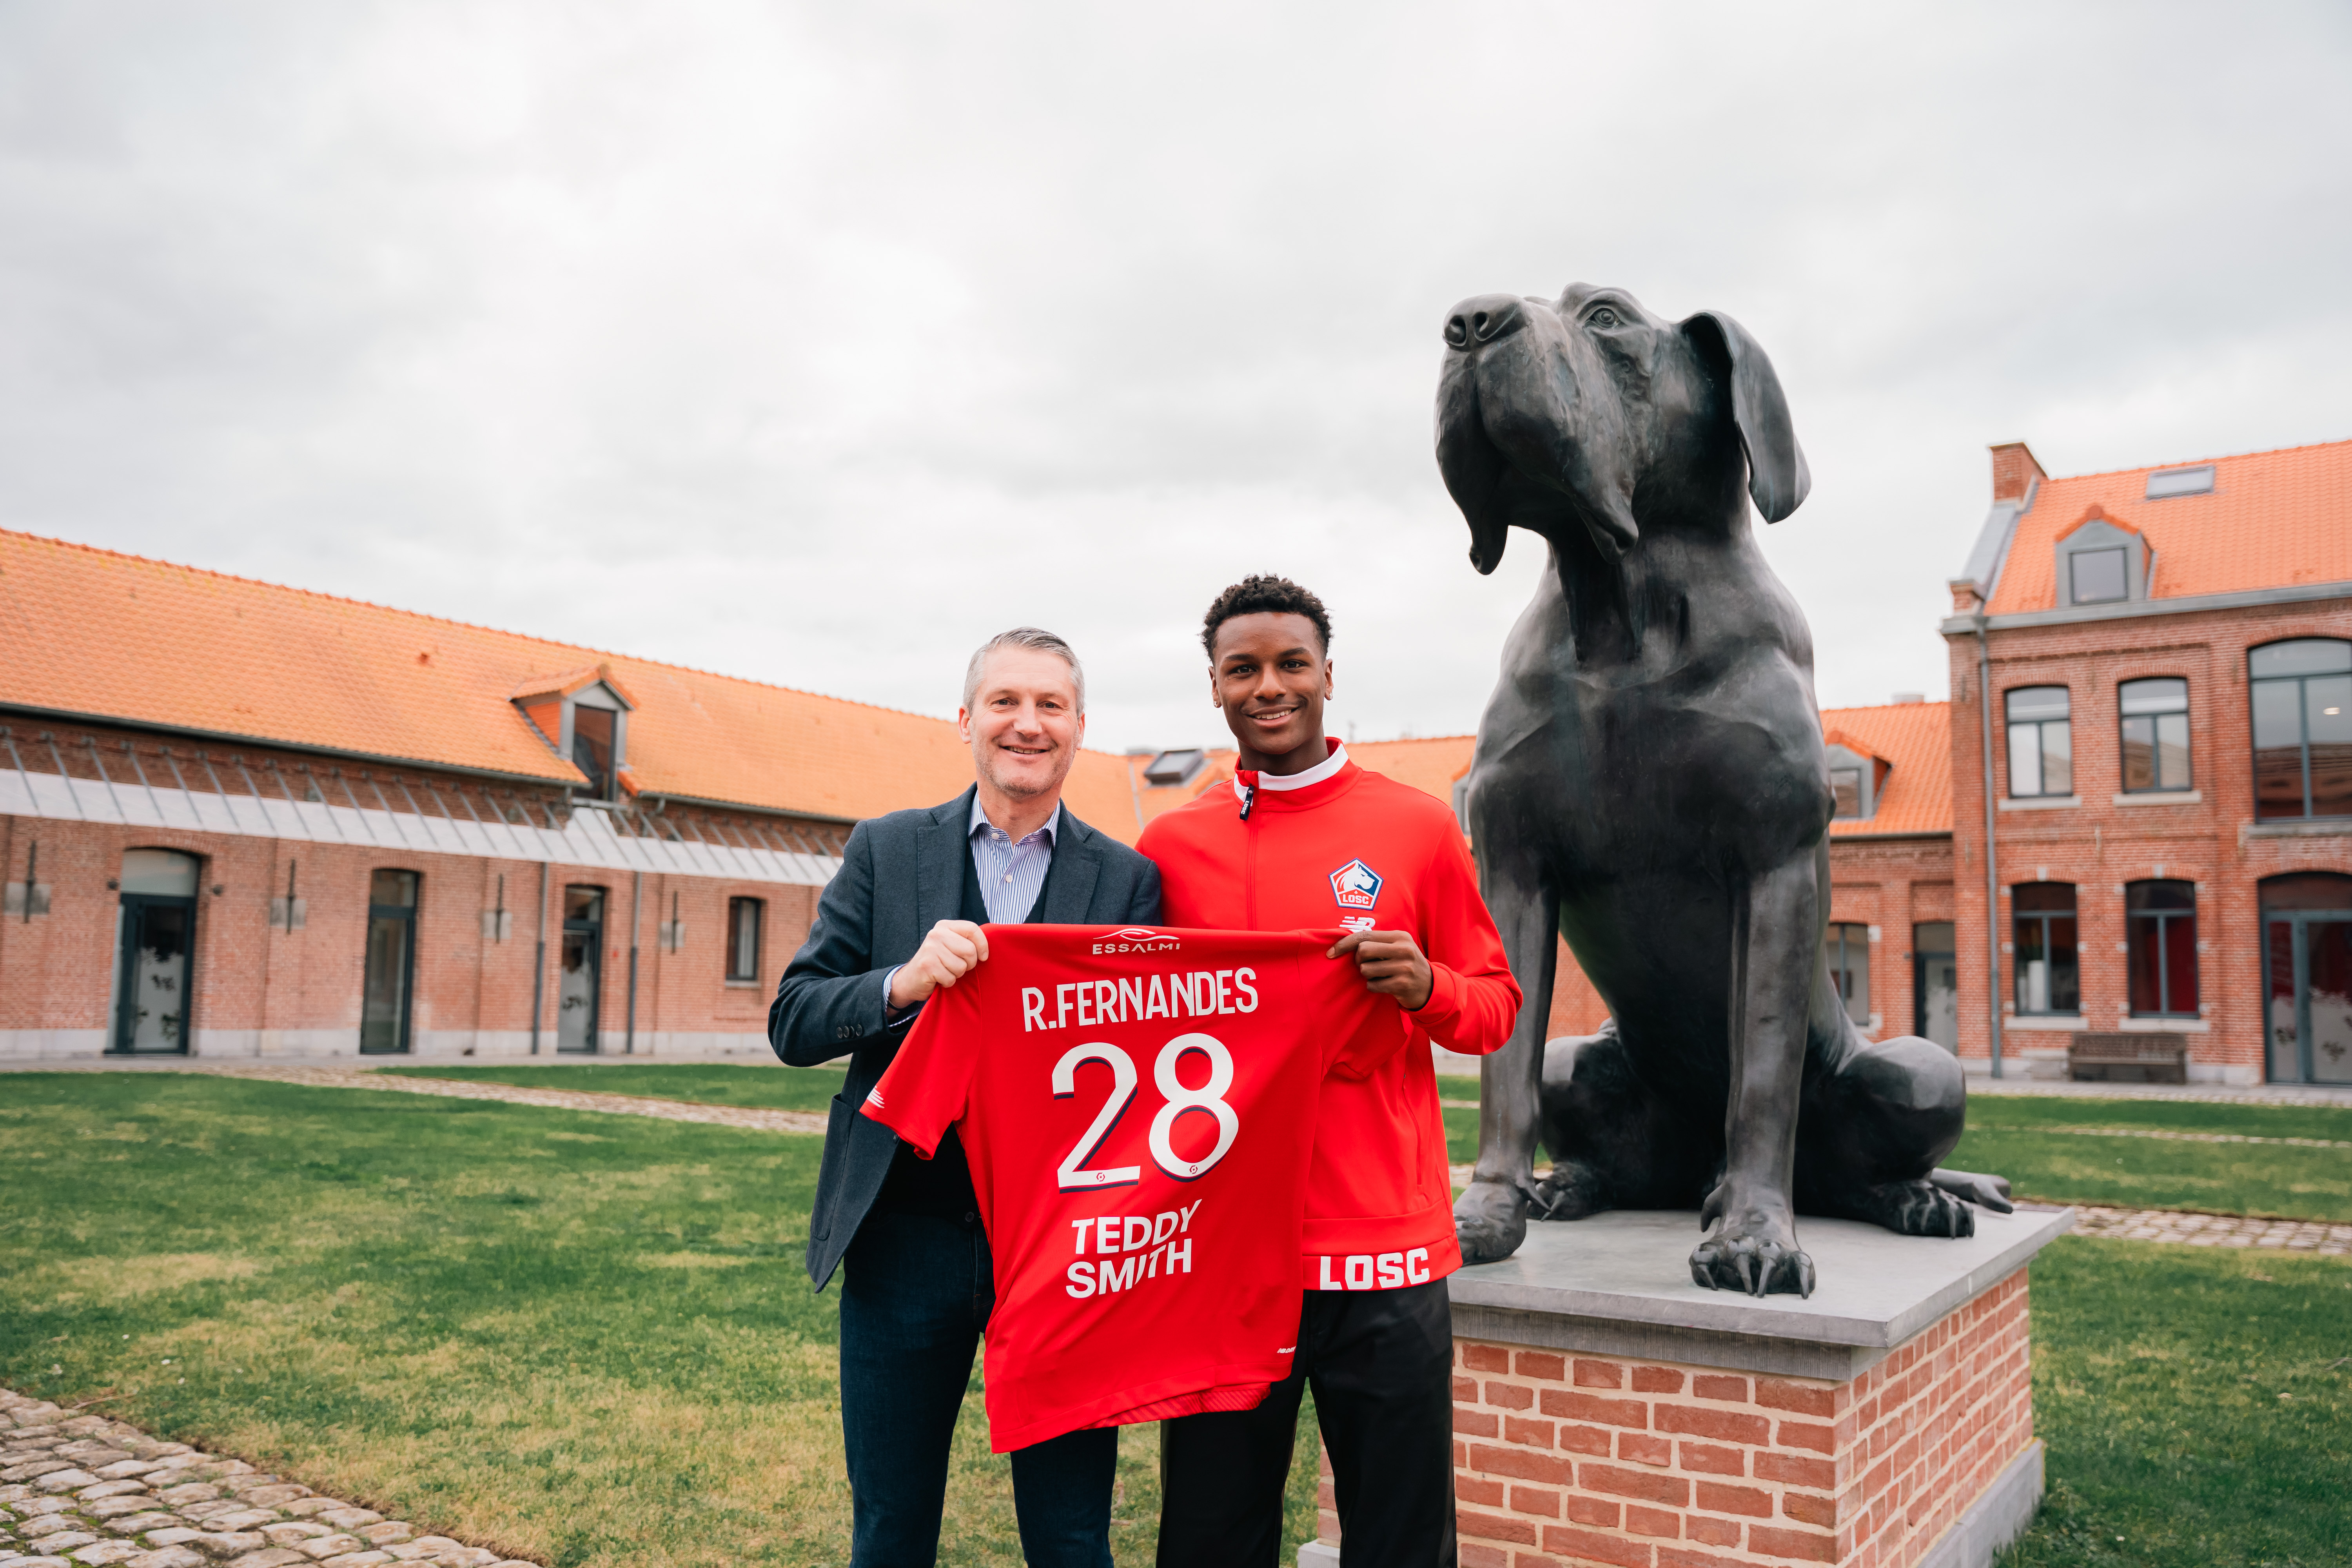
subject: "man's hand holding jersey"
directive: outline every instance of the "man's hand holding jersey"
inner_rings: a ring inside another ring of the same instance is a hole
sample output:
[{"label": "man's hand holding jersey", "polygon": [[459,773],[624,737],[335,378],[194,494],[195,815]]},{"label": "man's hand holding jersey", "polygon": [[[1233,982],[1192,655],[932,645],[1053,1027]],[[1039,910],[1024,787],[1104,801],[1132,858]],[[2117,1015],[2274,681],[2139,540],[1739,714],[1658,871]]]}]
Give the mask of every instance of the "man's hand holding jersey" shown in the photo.
[{"label": "man's hand holding jersey", "polygon": [[1402,930],[1352,931],[1328,950],[1327,957],[1336,959],[1352,954],[1367,985],[1371,991],[1395,998],[1407,1011],[1418,1011],[1433,994],[1434,977],[1431,963],[1412,933]]},{"label": "man's hand holding jersey", "polygon": [[887,1004],[899,1014],[917,1006],[937,988],[953,986],[957,981],[989,956],[988,943],[982,926],[967,921],[944,918],[934,924],[910,959],[893,972],[888,982]]}]

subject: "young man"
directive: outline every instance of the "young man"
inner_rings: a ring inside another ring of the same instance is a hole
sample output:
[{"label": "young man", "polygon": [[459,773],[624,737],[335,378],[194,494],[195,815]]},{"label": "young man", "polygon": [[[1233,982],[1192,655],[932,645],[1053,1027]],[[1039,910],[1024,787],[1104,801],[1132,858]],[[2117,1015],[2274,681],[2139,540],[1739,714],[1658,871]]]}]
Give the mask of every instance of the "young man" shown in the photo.
[{"label": "young man", "polygon": [[1303,1308],[1294,1373],[1252,1412],[1190,1416],[1163,1425],[1160,1568],[1274,1568],[1301,1389],[1311,1383],[1332,1469],[1347,1565],[1454,1563],[1450,1319],[1444,1276],[1458,1267],[1446,1147],[1429,1045],[1483,1056],[1506,1043],[1521,1003],[1458,826],[1447,807],[1423,793],[1358,767],[1323,731],[1323,709],[1333,689],[1328,615],[1317,596],[1283,578],[1255,576],[1225,590],[1204,617],[1213,698],[1240,749],[1234,782],[1153,821],[1138,846],[1160,869],[1165,925],[1269,930],[1347,926],[1331,956],[1354,958],[1367,985],[1409,1011],[1416,1026],[1410,1045],[1362,1082],[1327,1079],[1319,1100],[1306,1208]]},{"label": "young man", "polygon": [[[926,998],[989,957],[983,923],[1153,924],[1159,914],[1158,879],[1150,862],[1062,810],[1059,795],[1084,732],[1084,675],[1069,645],[1049,633],[1024,626],[992,638],[970,660],[958,723],[974,758],[975,786],[938,808],[894,812],[854,828],[839,872],[824,890],[808,940],[782,975],[768,1024],[772,1047],[786,1063],[809,1066],[854,1053],[842,1094],[834,1100],[812,1217],[807,1268],[819,1289],[845,1259],[839,1335],[843,1426],[853,1500],[853,1568],[904,1568],[935,1562],[952,1430],[995,1294],[992,1264],[964,1152],[951,1130],[927,1161],[856,1109],[890,1063]],[[1111,1568],[1108,1534],[1116,1459],[1115,1429],[1076,1431],[1013,1452],[1011,1468],[1025,1561],[1055,1568]]]}]

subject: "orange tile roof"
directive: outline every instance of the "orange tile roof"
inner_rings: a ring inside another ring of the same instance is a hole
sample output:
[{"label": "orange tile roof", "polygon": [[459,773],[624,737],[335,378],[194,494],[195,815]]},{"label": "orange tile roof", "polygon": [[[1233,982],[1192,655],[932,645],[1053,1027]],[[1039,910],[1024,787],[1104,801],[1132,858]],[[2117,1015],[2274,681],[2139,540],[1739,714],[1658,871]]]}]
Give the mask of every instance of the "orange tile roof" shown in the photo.
[{"label": "orange tile roof", "polygon": [[1952,825],[1949,707],[1948,702],[1921,702],[1822,710],[1824,733],[1855,750],[1870,753],[1892,764],[1876,813],[1869,818],[1832,821],[1830,831],[1832,837],[1951,831]]},{"label": "orange tile roof", "polygon": [[2214,464],[2215,486],[2210,494],[2146,500],[2147,467],[2042,481],[2031,508],[2020,520],[1989,611],[2001,615],[2057,607],[2054,544],[2096,507],[2113,522],[2140,532],[2156,553],[2149,596],[2169,598],[2315,583],[2352,581],[2352,440],[2152,466],[2159,470]]},{"label": "orange tile roof", "polygon": [[[970,753],[942,720],[0,530],[0,703],[422,764],[458,768],[560,785],[583,782],[509,699],[607,669],[632,701],[627,761],[637,791],[853,820],[950,798],[971,783]],[[1084,751],[1074,766],[1064,798],[1082,819],[1127,843],[1140,833],[1125,758]]]}]

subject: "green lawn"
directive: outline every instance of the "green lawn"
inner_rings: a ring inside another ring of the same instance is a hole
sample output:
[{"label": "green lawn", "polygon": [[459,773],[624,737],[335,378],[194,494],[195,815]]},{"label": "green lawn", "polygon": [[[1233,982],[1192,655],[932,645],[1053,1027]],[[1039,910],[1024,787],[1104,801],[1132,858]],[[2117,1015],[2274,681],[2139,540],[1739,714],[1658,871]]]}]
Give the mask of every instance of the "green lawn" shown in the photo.
[{"label": "green lawn", "polygon": [[1948,1163],[1957,1167],[2007,1175],[2020,1194],[2054,1201],[2352,1221],[2352,1148],[2314,1148],[2285,1143],[2212,1142],[2111,1135],[2118,1131],[2184,1132],[2352,1142],[2352,1109],[1977,1095],[1970,1100],[1968,1132]]},{"label": "green lawn", "polygon": [[2352,1268],[2344,1260],[2063,1237],[2037,1258],[2031,1274],[2036,1424],[2048,1447],[2049,1501],[2030,1534],[2003,1562],[2006,1568],[2080,1568],[2084,1564],[2141,1564],[2168,1568],[2312,1568],[2352,1561]]},{"label": "green lawn", "polygon": [[[2318,1148],[2283,1142],[2213,1142],[2117,1134],[2137,1132],[2190,1133],[2352,1143],[2352,1108],[1979,1095],[1969,1100],[1967,1133],[1947,1163],[1956,1168],[2001,1173],[2021,1196],[2049,1201],[2352,1222],[2352,1148]],[[1452,1162],[1462,1164],[1475,1159],[1477,1111],[1445,1110]],[[1449,1076],[1439,1079],[1443,1098],[1475,1101],[1477,1079]]]},{"label": "green lawn", "polygon": [[[557,1564],[814,1564],[845,1562],[848,1496],[842,1474],[835,1371],[835,1296],[811,1293],[800,1262],[820,1143],[815,1138],[499,1104],[180,1074],[9,1074],[0,1078],[0,1383],[65,1404],[104,1398],[110,1413],[428,1525]],[[1018,1563],[1007,1463],[987,1453],[976,1382],[959,1432],[943,1563]],[[1122,1565],[1150,1562],[1158,1508],[1155,1428],[1124,1431],[1115,1542]],[[1293,1541],[1312,1532],[1312,1441],[1304,1442],[1292,1489]]]},{"label": "green lawn", "polygon": [[681,1063],[552,1064],[544,1066],[416,1066],[378,1069],[395,1075],[484,1081],[547,1089],[621,1094],[732,1106],[824,1112],[841,1086],[845,1070],[840,1067],[791,1068],[772,1062],[758,1064]]}]

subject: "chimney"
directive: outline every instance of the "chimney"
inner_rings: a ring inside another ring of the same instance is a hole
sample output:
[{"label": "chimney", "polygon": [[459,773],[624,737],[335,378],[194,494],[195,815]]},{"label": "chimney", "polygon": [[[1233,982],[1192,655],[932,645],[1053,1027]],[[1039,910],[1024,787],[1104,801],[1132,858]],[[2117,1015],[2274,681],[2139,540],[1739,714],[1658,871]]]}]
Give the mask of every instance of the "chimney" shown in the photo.
[{"label": "chimney", "polygon": [[1995,504],[2024,503],[2035,482],[2048,478],[2024,442],[2019,441],[1994,445],[1990,447],[1992,466],[1992,500]]}]

